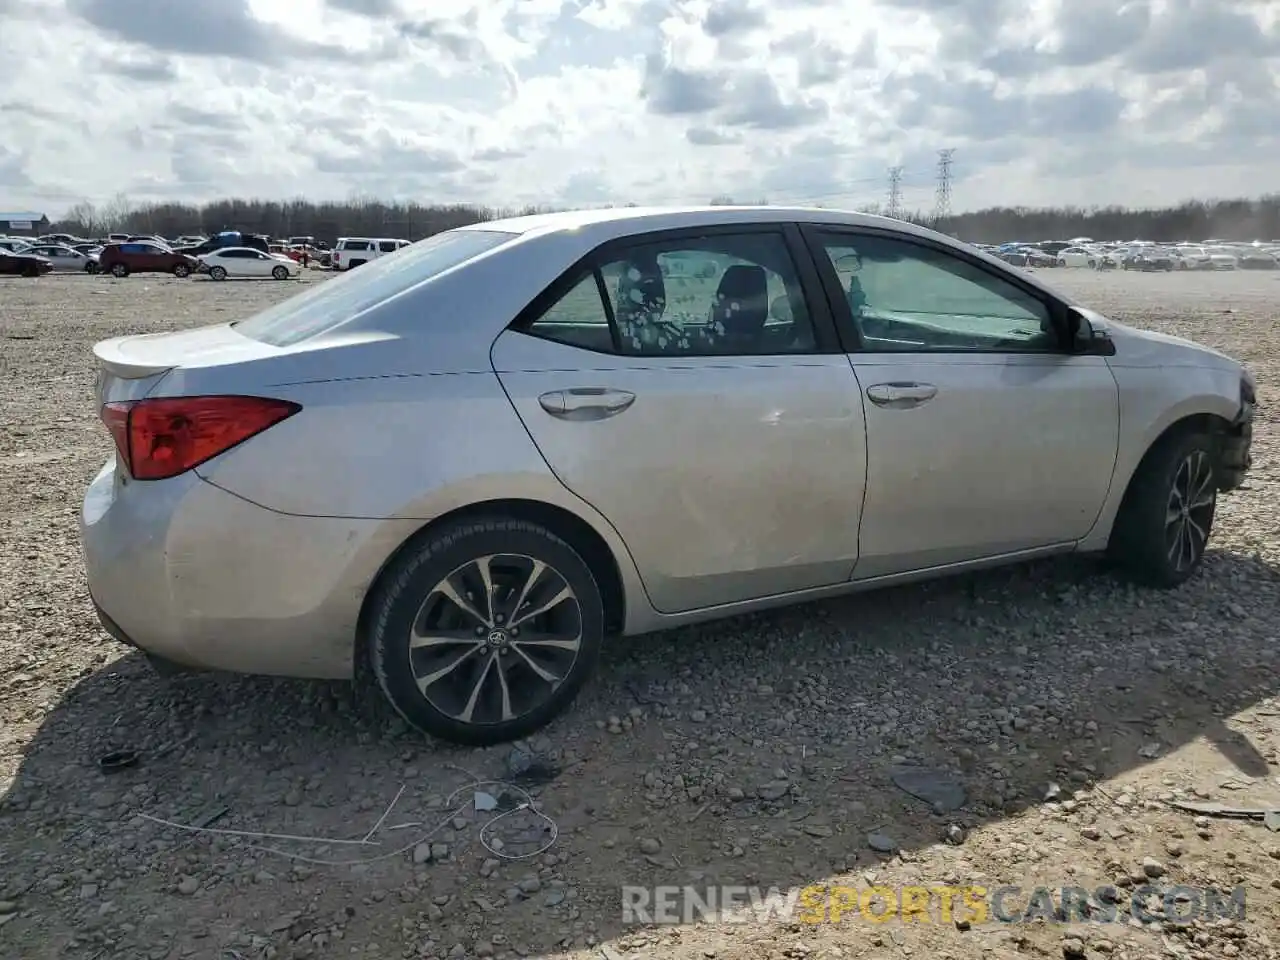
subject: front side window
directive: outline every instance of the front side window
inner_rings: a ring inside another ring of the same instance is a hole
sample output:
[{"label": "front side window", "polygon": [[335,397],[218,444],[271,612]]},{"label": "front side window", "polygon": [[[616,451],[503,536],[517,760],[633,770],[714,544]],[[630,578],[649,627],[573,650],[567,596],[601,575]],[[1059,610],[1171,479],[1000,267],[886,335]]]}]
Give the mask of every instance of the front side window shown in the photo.
[{"label": "front side window", "polygon": [[580,273],[570,289],[528,327],[528,333],[576,346],[631,356],[696,356],[771,355],[814,352],[816,341],[808,304],[784,236],[780,233],[763,232],[690,237],[658,243],[613,246]]},{"label": "front side window", "polygon": [[867,352],[1045,352],[1059,349],[1047,302],[996,274],[945,250],[903,239],[873,235],[822,235],[822,246],[836,274]]},{"label": "front side window", "polygon": [[457,229],[438,234],[406,251],[404,257],[375,258],[357,271],[347,271],[234,325],[236,330],[246,336],[277,346],[288,346],[326,332],[397,295],[486,253],[516,238],[517,234],[488,230]]},{"label": "front side window", "polygon": [[399,242],[392,240],[385,240],[383,241],[379,241],[378,246],[379,251],[385,253],[394,252],[401,248]]}]

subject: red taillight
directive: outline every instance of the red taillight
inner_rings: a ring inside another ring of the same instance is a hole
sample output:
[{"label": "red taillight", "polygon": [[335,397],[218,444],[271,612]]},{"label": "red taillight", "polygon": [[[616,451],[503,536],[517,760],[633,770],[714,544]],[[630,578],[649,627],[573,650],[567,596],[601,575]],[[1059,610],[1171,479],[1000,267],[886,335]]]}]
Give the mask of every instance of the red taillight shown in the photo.
[{"label": "red taillight", "polygon": [[131,476],[138,480],[156,480],[174,477],[226,451],[299,411],[301,405],[285,400],[237,396],[207,396],[147,399],[104,404],[101,415]]}]

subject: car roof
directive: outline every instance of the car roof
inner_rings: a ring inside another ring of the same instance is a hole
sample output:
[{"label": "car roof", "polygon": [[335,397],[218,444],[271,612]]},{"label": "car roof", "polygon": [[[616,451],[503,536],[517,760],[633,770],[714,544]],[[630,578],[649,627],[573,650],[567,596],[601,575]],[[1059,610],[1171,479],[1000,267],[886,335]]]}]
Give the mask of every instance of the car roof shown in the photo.
[{"label": "car roof", "polygon": [[548,233],[604,225],[616,225],[619,234],[752,222],[765,223],[782,223],[796,221],[847,226],[892,226],[898,231],[928,233],[912,224],[876,215],[823,208],[796,206],[745,206],[652,206],[575,210],[536,214],[480,222],[461,228],[473,230],[489,230],[522,234],[534,232]]}]

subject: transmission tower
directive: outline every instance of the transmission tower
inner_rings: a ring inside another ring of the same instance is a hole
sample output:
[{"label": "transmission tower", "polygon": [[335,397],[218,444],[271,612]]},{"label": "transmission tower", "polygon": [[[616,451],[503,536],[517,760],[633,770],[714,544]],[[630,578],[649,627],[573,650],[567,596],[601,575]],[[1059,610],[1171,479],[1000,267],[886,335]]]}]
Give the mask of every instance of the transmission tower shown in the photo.
[{"label": "transmission tower", "polygon": [[889,189],[886,215],[891,218],[900,219],[902,210],[902,194],[901,183],[904,168],[900,165],[889,168]]},{"label": "transmission tower", "polygon": [[955,148],[938,150],[937,175],[938,179],[935,198],[935,207],[934,216],[936,220],[948,217],[951,211],[952,179],[952,168]]}]

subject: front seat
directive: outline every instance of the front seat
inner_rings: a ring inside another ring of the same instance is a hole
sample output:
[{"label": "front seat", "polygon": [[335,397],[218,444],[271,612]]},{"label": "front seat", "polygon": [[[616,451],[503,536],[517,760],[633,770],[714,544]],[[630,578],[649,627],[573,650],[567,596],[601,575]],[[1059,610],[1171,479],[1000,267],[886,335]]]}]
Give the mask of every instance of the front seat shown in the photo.
[{"label": "front seat", "polygon": [[769,314],[767,275],[763,267],[755,265],[735,265],[727,268],[720,282],[710,316],[711,336],[724,353],[755,353],[760,351],[763,330]]},{"label": "front seat", "polygon": [[625,264],[617,284],[615,316],[624,350],[649,353],[660,348],[659,339],[666,336],[659,326],[666,308],[665,280],[655,255],[633,259]]}]

